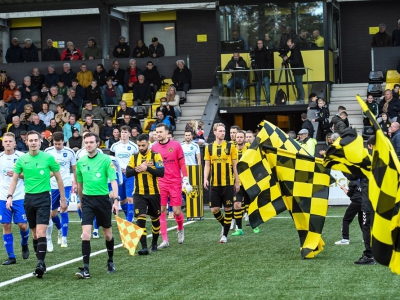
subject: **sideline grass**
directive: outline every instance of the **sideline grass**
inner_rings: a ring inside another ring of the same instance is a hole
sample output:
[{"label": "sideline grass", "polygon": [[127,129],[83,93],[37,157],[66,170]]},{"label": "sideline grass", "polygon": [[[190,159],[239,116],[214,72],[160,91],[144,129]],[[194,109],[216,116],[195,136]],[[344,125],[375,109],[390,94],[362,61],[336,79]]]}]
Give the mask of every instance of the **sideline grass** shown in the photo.
[{"label": "sideline grass", "polygon": [[[131,257],[124,248],[116,249],[115,258],[117,272],[112,275],[106,275],[106,253],[91,258],[91,280],[78,280],[73,276],[82,262],[69,265],[50,271],[41,281],[33,277],[1,288],[0,293],[2,299],[52,299],[56,298],[85,299],[255,299],[314,299],[318,298],[339,299],[380,299],[397,298],[400,276],[392,274],[388,268],[379,265],[371,266],[357,266],[352,263],[361,256],[363,248],[361,231],[355,221],[351,226],[350,231],[351,242],[349,246],[338,246],[333,243],[340,239],[341,218],[327,217],[323,235],[326,249],[315,258],[310,260],[302,260],[300,256],[298,235],[288,213],[279,215],[288,218],[276,218],[260,226],[261,232],[257,235],[253,234],[250,227],[245,227],[245,235],[240,237],[228,237],[228,243],[224,245],[218,243],[220,227],[215,220],[203,220],[187,226],[185,232],[185,244],[178,245],[175,230],[169,232],[170,247],[157,253],[144,257],[137,256]],[[71,223],[70,236],[68,241],[69,247],[64,250],[55,245],[53,253],[48,253],[45,261],[48,267],[80,256],[80,232],[79,223]],[[22,260],[18,243],[19,235],[14,225],[17,265],[7,266],[0,266],[0,282],[20,276],[32,271],[36,264],[33,254],[27,261]],[[105,248],[103,236],[98,240],[92,240],[92,252]],[[330,208],[327,216],[342,216],[345,208]],[[117,243],[121,243],[115,225],[113,228]],[[0,248],[0,259],[6,258],[4,247]],[[170,226],[176,225],[174,221],[168,221]],[[56,232],[53,232],[53,241],[56,241]],[[212,218],[211,214],[207,212],[205,217]],[[71,219],[76,220],[74,213]]]}]

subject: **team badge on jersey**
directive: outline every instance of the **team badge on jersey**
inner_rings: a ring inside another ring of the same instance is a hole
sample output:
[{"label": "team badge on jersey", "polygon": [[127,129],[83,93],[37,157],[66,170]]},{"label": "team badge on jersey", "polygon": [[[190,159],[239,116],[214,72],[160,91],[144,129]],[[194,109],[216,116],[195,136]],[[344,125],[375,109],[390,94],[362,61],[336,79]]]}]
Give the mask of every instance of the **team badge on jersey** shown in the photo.
[{"label": "team badge on jersey", "polygon": [[135,209],[135,214],[138,215],[139,213],[139,209]]},{"label": "team badge on jersey", "polygon": [[41,176],[42,174],[43,176],[44,172],[42,169],[39,173],[40,173]]},{"label": "team badge on jersey", "polygon": [[131,150],[131,147],[129,146],[128,145],[127,150]]},{"label": "team badge on jersey", "polygon": [[227,148],[223,151],[227,154],[229,154],[229,149]]},{"label": "team badge on jersey", "polygon": [[96,173],[96,177],[100,178],[101,174],[100,173]]},{"label": "team badge on jersey", "polygon": [[63,157],[67,157],[67,153],[63,153]]},{"label": "team badge on jersey", "polygon": [[154,165],[154,161],[152,160],[150,160],[147,162],[148,166],[153,166]]},{"label": "team badge on jersey", "polygon": [[173,152],[173,148],[169,148],[169,152],[172,153]]}]

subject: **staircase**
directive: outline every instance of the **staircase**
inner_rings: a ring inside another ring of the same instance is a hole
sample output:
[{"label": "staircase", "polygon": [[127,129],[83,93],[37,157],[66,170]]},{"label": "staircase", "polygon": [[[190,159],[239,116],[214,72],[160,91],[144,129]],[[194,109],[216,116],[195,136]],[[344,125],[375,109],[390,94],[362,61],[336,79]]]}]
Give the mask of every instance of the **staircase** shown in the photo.
[{"label": "staircase", "polygon": [[189,90],[186,97],[187,99],[185,103],[181,105],[181,109],[182,113],[181,114],[180,123],[176,123],[176,129],[174,133],[174,138],[176,141],[183,142],[184,140],[184,133],[185,127],[188,122],[193,119],[200,121],[203,115],[205,107],[209,99],[211,91],[211,87],[210,89],[195,89]]}]

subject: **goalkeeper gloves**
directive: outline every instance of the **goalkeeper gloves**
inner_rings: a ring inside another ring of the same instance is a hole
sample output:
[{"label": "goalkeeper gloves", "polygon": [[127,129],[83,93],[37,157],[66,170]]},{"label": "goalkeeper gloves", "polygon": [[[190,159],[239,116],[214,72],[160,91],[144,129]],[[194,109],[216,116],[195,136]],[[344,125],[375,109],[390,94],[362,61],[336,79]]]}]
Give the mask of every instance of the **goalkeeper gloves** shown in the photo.
[{"label": "goalkeeper gloves", "polygon": [[193,189],[189,182],[187,177],[183,177],[182,182],[182,190],[188,194],[190,194],[191,193]]}]

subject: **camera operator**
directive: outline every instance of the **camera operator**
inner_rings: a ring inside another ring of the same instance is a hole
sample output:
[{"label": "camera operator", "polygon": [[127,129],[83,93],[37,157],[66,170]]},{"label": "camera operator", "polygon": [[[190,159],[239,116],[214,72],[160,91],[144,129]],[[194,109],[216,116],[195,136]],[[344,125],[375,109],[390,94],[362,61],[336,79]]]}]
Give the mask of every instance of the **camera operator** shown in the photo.
[{"label": "camera operator", "polygon": [[[266,48],[262,39],[257,39],[257,46],[254,51],[254,62],[253,69],[268,69],[271,65],[271,61],[270,57],[271,51]],[[255,71],[256,85],[256,106],[260,106],[261,86],[264,83],[265,90],[265,94],[267,105],[270,105],[270,75],[269,71]],[[252,58],[253,58],[252,52],[251,54]]]},{"label": "camera operator", "polygon": [[291,53],[290,57],[289,58],[286,54],[283,58],[283,59],[285,63],[289,63],[291,65],[292,71],[294,78],[295,84],[297,91],[297,100],[304,103],[305,95],[305,94],[303,86],[303,75],[306,74],[305,69],[292,69],[295,68],[304,68],[304,64],[301,52],[300,51],[296,44],[292,39],[288,39],[287,44]]}]

